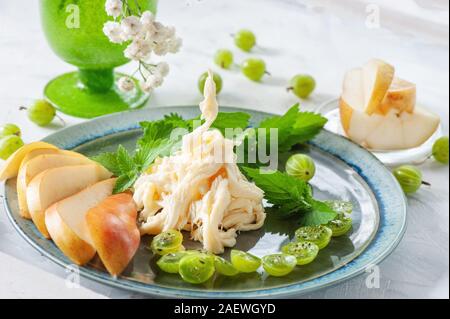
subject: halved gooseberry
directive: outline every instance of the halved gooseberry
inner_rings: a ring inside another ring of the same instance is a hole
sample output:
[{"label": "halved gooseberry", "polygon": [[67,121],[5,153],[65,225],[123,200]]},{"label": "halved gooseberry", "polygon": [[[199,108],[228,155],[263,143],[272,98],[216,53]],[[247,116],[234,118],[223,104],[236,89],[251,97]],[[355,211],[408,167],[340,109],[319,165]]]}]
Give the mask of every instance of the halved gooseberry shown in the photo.
[{"label": "halved gooseberry", "polygon": [[311,242],[317,245],[321,249],[325,248],[329,243],[331,239],[332,235],[332,231],[330,228],[320,225],[322,226],[308,226],[299,228],[295,233],[296,239],[299,241],[306,241]]}]

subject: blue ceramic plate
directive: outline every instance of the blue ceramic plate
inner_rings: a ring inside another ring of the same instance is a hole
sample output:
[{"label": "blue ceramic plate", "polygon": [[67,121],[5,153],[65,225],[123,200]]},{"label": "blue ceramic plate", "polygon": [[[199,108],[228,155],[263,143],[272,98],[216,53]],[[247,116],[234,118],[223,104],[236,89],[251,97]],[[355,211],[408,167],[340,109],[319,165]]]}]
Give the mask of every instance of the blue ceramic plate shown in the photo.
[{"label": "blue ceramic plate", "polygon": [[[355,205],[353,229],[348,236],[334,239],[328,247],[320,252],[318,259],[310,265],[298,267],[290,275],[280,278],[269,277],[263,272],[232,277],[216,276],[203,285],[196,286],[185,283],[176,275],[164,274],[155,266],[155,258],[146,247],[150,241],[151,237],[143,237],[141,246],[133,261],[117,280],[109,276],[97,258],[80,270],[81,275],[105,284],[137,292],[159,296],[180,297],[242,298],[288,296],[296,295],[338,283],[362,273],[370,267],[379,263],[391,253],[400,241],[405,230],[406,218],[406,202],[402,191],[390,172],[371,154],[343,137],[324,131],[301,151],[310,154],[316,162],[317,174],[312,181],[316,196],[323,199],[343,199],[351,201]],[[139,121],[159,119],[170,112],[176,112],[189,119],[199,114],[198,107],[173,107],[175,108],[149,109],[107,116],[62,130],[44,140],[65,149],[73,149],[90,156],[103,151],[113,150],[120,144],[133,149],[135,142],[141,133],[138,127]],[[262,230],[242,233],[238,237],[237,248],[261,256],[280,251],[280,247],[291,239],[297,226],[291,221],[281,221],[269,216]],[[9,180],[5,188],[6,208],[11,221],[20,234],[38,251],[61,266],[68,267],[71,263],[52,242],[43,238],[30,221],[22,219],[19,215],[14,180]],[[256,123],[270,114],[233,108],[222,108],[221,111],[246,111],[253,115],[252,120]],[[186,240],[187,248],[196,248],[199,244]]]}]

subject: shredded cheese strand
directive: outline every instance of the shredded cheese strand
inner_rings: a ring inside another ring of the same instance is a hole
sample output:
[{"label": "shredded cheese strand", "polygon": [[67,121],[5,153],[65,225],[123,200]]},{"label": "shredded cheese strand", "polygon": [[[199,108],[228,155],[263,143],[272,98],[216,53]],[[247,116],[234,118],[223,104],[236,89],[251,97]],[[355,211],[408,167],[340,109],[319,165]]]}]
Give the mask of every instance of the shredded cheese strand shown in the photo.
[{"label": "shredded cheese strand", "polygon": [[264,192],[248,181],[238,168],[233,150],[233,141],[224,138],[220,131],[210,129],[217,117],[219,108],[216,96],[216,88],[210,71],[205,86],[204,99],[200,104],[202,118],[205,122],[191,133],[183,137],[181,150],[172,156],[157,159],[149,172],[142,175],[135,184],[134,199],[140,210],[139,218],[141,234],[155,235],[171,229],[191,231],[191,239],[202,242],[204,249],[212,253],[223,253],[225,247],[235,247],[238,231],[247,231],[259,229],[263,226],[266,217],[262,203]]}]

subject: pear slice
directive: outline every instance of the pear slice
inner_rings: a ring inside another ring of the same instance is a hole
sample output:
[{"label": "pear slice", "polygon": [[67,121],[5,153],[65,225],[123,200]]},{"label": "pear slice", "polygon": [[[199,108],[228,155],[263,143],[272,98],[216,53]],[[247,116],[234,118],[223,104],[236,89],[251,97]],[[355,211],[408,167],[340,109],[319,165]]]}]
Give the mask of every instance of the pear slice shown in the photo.
[{"label": "pear slice", "polygon": [[340,101],[340,118],[346,135],[356,142],[364,146],[365,140],[380,123],[382,118],[376,114],[372,115],[367,114],[366,109],[366,105],[363,81],[363,68],[356,68],[347,72],[344,79],[343,92]]},{"label": "pear slice", "polygon": [[415,84],[402,79],[396,77],[392,83],[386,95],[379,108],[381,112],[385,115],[392,109],[396,109],[400,113],[404,112],[413,113],[416,103],[416,86]]},{"label": "pear slice", "polygon": [[43,142],[36,142],[27,144],[22,147],[12,154],[5,163],[0,170],[0,181],[4,181],[13,178],[17,176],[21,164],[26,155],[30,152],[37,149],[57,149],[57,147],[53,145]]},{"label": "pear slice", "polygon": [[369,115],[364,111],[359,108],[350,106],[342,97],[340,103],[340,112],[341,122],[346,135],[348,137],[355,142],[365,147],[369,147],[367,144],[367,137],[381,124],[383,120],[383,116],[378,114]]},{"label": "pear slice", "polygon": [[140,243],[140,233],[136,223],[137,217],[137,208],[135,203],[131,194],[125,193],[110,196],[98,205],[90,210],[86,215],[86,219],[88,228],[95,247],[103,263],[111,275],[116,276],[120,274],[127,266],[135,255]]},{"label": "pear slice", "polygon": [[362,68],[355,68],[348,71],[345,75],[343,85],[342,99],[345,103],[350,105],[354,108],[364,112],[366,110],[364,89],[363,86],[363,72]]},{"label": "pear slice", "polygon": [[413,83],[394,77],[395,69],[390,65],[380,60],[373,59],[361,68],[356,68],[347,72],[344,79],[343,92],[339,103],[341,122],[346,135],[355,142],[369,149],[383,151],[408,149],[420,146],[428,140],[436,131],[440,124],[440,119],[437,115],[416,106],[416,87]]},{"label": "pear slice", "polygon": [[404,134],[404,148],[411,148],[416,146],[421,145],[431,138],[432,135],[436,132],[439,127],[441,123],[441,118],[437,115],[428,110],[416,106],[414,113],[411,114],[407,112],[402,113],[402,118]]},{"label": "pear slice", "polygon": [[384,99],[393,81],[395,72],[395,68],[391,65],[381,60],[376,59],[372,59],[362,67],[362,79],[365,107],[367,114],[371,115],[378,111],[380,105]]},{"label": "pear slice", "polygon": [[94,164],[88,165],[67,166],[49,169],[37,175],[28,185],[26,195],[30,215],[37,228],[45,238],[50,238],[45,223],[45,213],[46,209],[55,203],[76,193],[91,185],[103,180],[110,178],[112,174],[100,165]]},{"label": "pear slice", "polygon": [[82,165],[87,164],[93,164],[95,163],[82,155],[74,152],[51,149],[38,149],[29,153],[23,160],[19,172],[17,180],[17,190],[19,207],[21,216],[28,219],[32,219],[29,213],[26,196],[26,190],[28,185],[33,178],[40,173],[48,169],[66,166]]},{"label": "pear slice", "polygon": [[54,204],[46,210],[45,217],[45,224],[52,239],[65,255],[73,262],[79,265],[83,265],[88,262],[95,256],[96,252],[86,221],[86,215],[89,210],[99,204],[106,198],[112,194],[113,189],[116,179],[109,179],[90,186],[78,193]]},{"label": "pear slice", "polygon": [[369,115],[357,108],[353,108],[342,98],[340,102],[341,119],[346,134],[350,139],[367,148],[380,151],[409,149],[420,146],[428,140],[436,131],[440,124],[440,118],[436,115],[422,108],[415,107],[414,113],[405,112],[401,113],[395,109],[391,109],[388,114],[384,115],[378,114]]}]

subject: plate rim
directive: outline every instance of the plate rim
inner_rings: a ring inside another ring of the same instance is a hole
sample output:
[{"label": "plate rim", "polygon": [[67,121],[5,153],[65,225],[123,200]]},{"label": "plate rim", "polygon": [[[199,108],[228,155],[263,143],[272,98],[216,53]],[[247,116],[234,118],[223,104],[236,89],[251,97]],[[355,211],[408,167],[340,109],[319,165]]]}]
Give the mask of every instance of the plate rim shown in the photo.
[{"label": "plate rim", "polygon": [[[357,263],[368,251],[380,235],[380,231],[383,225],[382,221],[385,208],[380,203],[380,194],[373,188],[376,188],[357,167],[344,158],[318,145],[317,137],[309,143],[330,155],[338,158],[351,167],[367,184],[371,190],[379,207],[380,212],[378,229],[371,241],[360,254],[347,264],[327,274],[303,283],[296,283],[284,286],[247,291],[213,291],[159,286],[152,284],[146,284],[127,279],[113,278],[106,274],[97,270],[79,267],[79,275],[106,285],[148,295],[163,297],[214,298],[254,298],[275,297],[305,294],[320,289],[336,285],[364,273],[369,265],[377,265],[390,255],[401,242],[407,227],[407,203],[406,198],[398,185],[398,189],[402,199],[399,208],[401,223],[399,231],[390,243],[379,255],[372,257],[370,263],[358,266],[349,272],[343,274],[337,278],[332,278],[337,272]],[[136,116],[140,113],[159,111],[163,113],[196,107],[191,105],[171,106],[136,110],[107,115],[62,129],[46,137],[43,141],[50,141],[66,133],[92,123],[106,122],[112,118],[120,117],[130,113]],[[51,254],[23,230],[15,220],[9,204],[8,197],[4,187],[4,206],[9,220],[23,239],[44,256],[64,268],[71,265],[67,262]],[[101,135],[88,136],[66,147],[71,149],[90,141],[116,133],[130,131],[139,127],[135,124],[130,126],[104,131]],[[336,138],[346,144],[361,150],[375,163],[387,169],[382,162],[364,148],[345,137],[328,131],[324,130],[318,137],[327,135]],[[220,109],[227,111],[244,111],[263,116],[272,116],[276,114],[258,111],[253,109],[245,109],[237,107],[224,106]],[[396,180],[390,174],[392,182]],[[329,279],[321,283],[325,279]]]}]

